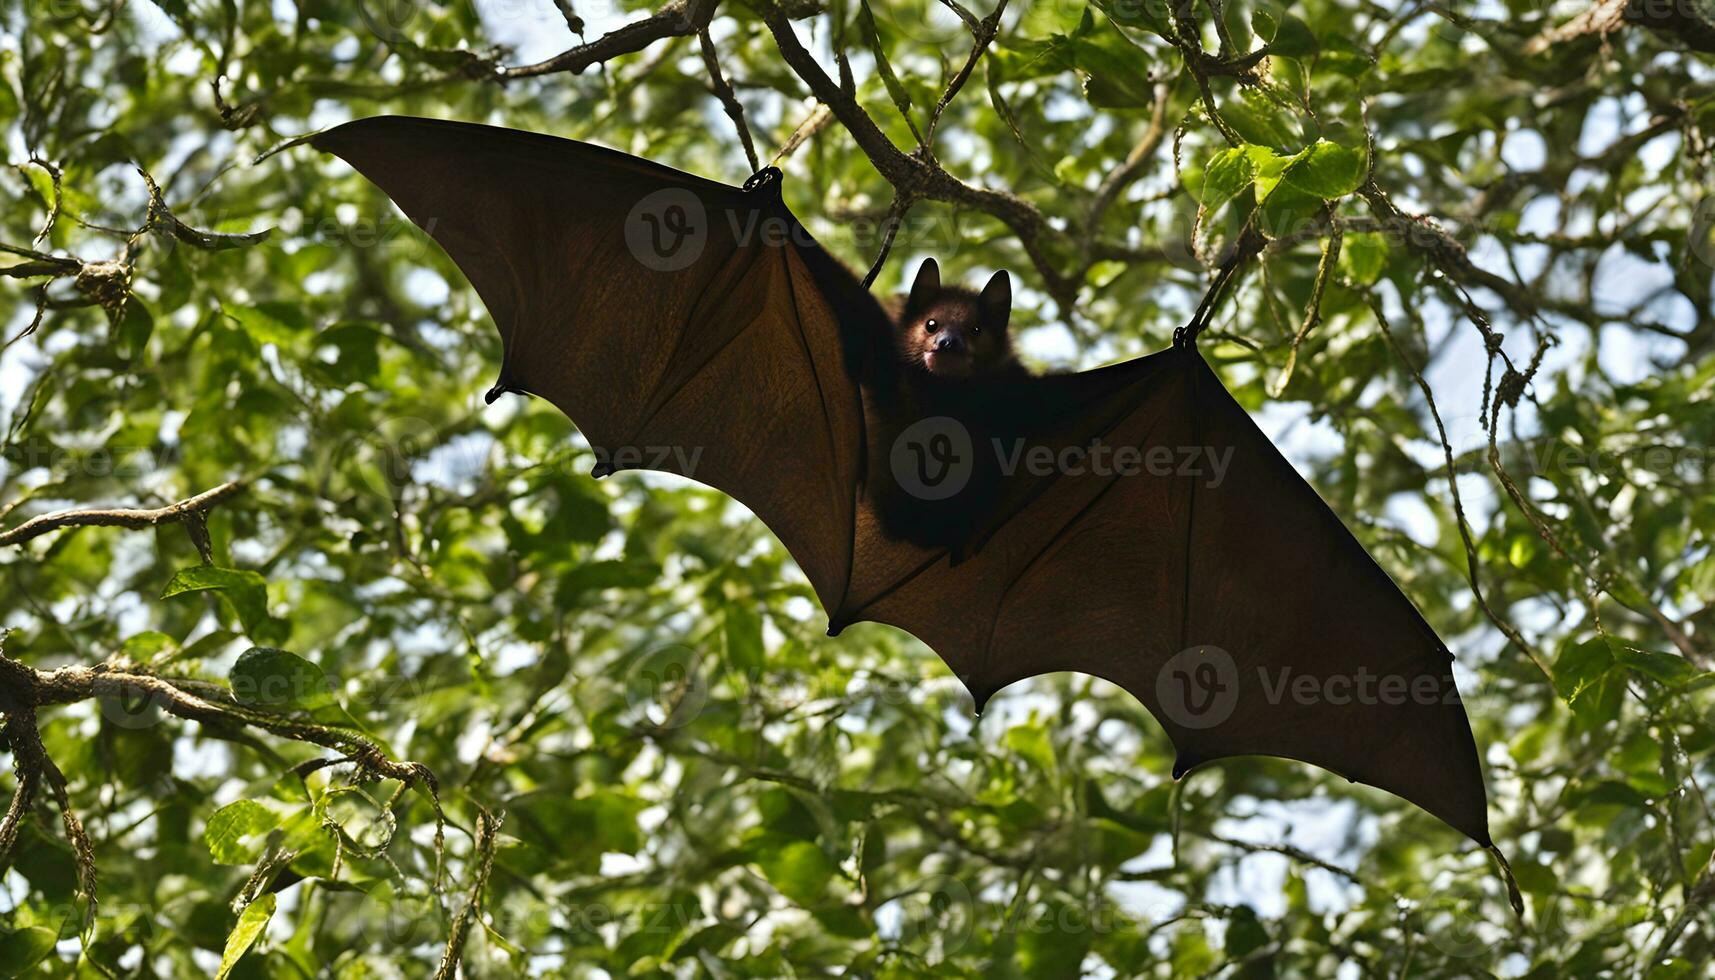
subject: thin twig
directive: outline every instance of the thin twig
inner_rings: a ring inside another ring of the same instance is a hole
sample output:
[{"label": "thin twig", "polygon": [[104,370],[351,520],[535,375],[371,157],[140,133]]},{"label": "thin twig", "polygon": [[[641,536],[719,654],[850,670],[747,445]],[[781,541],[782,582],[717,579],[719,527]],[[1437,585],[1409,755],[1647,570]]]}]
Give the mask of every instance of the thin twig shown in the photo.
[{"label": "thin twig", "polygon": [[472,878],[465,902],[452,921],[449,939],[433,980],[452,980],[456,975],[473,919],[481,914],[484,894],[493,868],[496,839],[501,820],[491,815],[487,809],[478,807],[473,846],[473,863]]},{"label": "thin twig", "polygon": [[726,113],[736,127],[752,173],[761,169],[750,131],[746,122],[743,108],[732,87],[724,77],[719,64],[717,51],[708,30],[704,27],[698,31],[703,60],[710,77],[711,85],[717,97],[721,102]]},{"label": "thin twig", "polygon": [[1098,187],[1089,214],[1085,239],[1085,253],[1091,252],[1103,217],[1119,196],[1141,173],[1144,166],[1158,151],[1168,131],[1166,124],[1167,110],[1172,88],[1166,84],[1157,84],[1155,92],[1155,99],[1150,121],[1143,135],[1121,164],[1108,174]]},{"label": "thin twig", "polygon": [[502,79],[533,77],[563,72],[579,74],[591,65],[604,62],[620,55],[634,53],[662,39],[686,36],[696,33],[709,24],[719,0],[677,0],[664,6],[654,15],[616,29],[595,40],[575,46],[553,57],[531,65],[497,68],[495,74]]},{"label": "thin twig", "polygon": [[993,12],[981,21],[970,25],[974,40],[970,53],[963,67],[948,84],[932,112],[923,134],[923,146],[927,149],[932,146],[935,130],[944,111],[968,80],[998,32],[1001,20],[1007,5],[1007,0],[1000,0]]},{"label": "thin twig", "polygon": [[1303,321],[1293,337],[1285,364],[1276,380],[1269,388],[1269,396],[1278,398],[1284,391],[1294,372],[1300,347],[1313,329],[1320,322],[1323,297],[1340,253],[1343,232],[1338,222],[1333,221],[1330,213],[1328,240],[1321,257],[1311,295]]},{"label": "thin twig", "polygon": [[777,166],[818,133],[827,127],[835,118],[829,106],[818,102],[813,110],[788,138],[771,160],[771,165]]},{"label": "thin twig", "polygon": [[911,203],[903,194],[896,194],[890,205],[884,222],[885,226],[884,236],[877,256],[861,283],[866,290],[870,287],[884,266],[893,245],[898,229],[906,213],[911,208]]},{"label": "thin twig", "polygon": [[1500,616],[1490,604],[1484,592],[1480,574],[1482,566],[1468,519],[1463,505],[1451,443],[1431,389],[1421,370],[1407,358],[1393,335],[1379,297],[1370,292],[1368,300],[1389,347],[1413,378],[1425,398],[1427,407],[1435,424],[1443,451],[1448,482],[1458,528],[1466,555],[1467,579],[1474,598],[1488,619],[1551,680],[1553,676],[1547,664],[1517,628]]}]

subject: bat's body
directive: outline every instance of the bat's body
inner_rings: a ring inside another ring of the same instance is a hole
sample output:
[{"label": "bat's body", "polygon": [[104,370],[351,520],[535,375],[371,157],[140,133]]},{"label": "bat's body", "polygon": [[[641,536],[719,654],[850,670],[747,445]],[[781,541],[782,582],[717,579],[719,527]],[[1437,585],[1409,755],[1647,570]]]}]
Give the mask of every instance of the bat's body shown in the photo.
[{"label": "bat's body", "polygon": [[1142,700],[1178,747],[1175,774],[1226,756],[1260,754],[1303,760],[1407,797],[1487,847],[1486,795],[1475,746],[1451,673],[1452,658],[1423,618],[1233,400],[1192,343],[1078,375],[916,377],[890,336],[897,324],[844,267],[816,244],[781,201],[778,171],[763,171],[743,191],[598,147],[521,132],[425,120],[381,117],[341,126],[314,139],[375,181],[446,249],[482,295],[506,342],[499,389],[536,393],[567,412],[598,452],[600,473],[660,457],[648,448],[679,447],[663,464],[731,495],[752,509],[788,547],[828,611],[832,632],[867,619],[909,630],[941,655],[983,705],[998,689],[1028,676],[1070,669],[1108,678]]}]

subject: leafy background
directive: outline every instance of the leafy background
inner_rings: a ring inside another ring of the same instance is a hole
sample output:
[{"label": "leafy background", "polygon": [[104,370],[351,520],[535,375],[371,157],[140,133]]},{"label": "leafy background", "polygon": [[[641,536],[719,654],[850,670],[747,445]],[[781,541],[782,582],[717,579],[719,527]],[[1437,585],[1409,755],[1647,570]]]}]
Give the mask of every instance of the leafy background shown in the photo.
[{"label": "leafy background", "polygon": [[[0,547],[11,833],[0,891],[0,973],[50,976],[971,975],[1700,975],[1711,952],[1710,674],[1715,626],[1710,167],[1715,22],[1705,4],[1505,3],[1022,1],[999,10],[911,0],[866,5],[692,0],[663,9],[544,0],[275,0],[6,0],[0,7],[0,115],[5,131],[0,517],[8,528],[62,508],[158,507],[235,482],[209,507],[151,528],[66,528]],[[1234,759],[1173,784],[1169,743],[1136,701],[1099,680],[1059,674],[1007,689],[979,721],[945,666],[908,636],[871,624],[829,640],[808,586],[772,537],[730,501],[679,480],[635,474],[591,481],[589,453],[565,418],[538,400],[483,401],[499,346],[482,306],[444,256],[344,164],[287,141],[340,120],[387,112],[483,121],[592,140],[735,183],[751,172],[737,117],[762,164],[780,154],[789,202],[854,267],[868,267],[899,217],[879,286],[893,289],[924,254],[964,279],[1011,267],[1024,353],[1043,368],[1093,366],[1165,345],[1247,223],[1268,238],[1202,342],[1221,374],[1453,647],[1489,782],[1492,826],[1527,900],[1516,919],[1490,859],[1447,826],[1392,797],[1291,762]]]}]

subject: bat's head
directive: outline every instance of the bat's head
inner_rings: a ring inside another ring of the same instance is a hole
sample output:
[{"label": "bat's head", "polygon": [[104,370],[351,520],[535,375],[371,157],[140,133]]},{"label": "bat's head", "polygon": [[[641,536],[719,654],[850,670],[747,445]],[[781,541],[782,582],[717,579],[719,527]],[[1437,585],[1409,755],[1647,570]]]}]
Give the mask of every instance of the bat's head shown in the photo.
[{"label": "bat's head", "polygon": [[897,328],[900,353],[906,361],[935,376],[953,378],[981,377],[1014,370],[1017,364],[1008,330],[1011,302],[1010,278],[1006,270],[997,271],[979,293],[959,286],[942,286],[937,262],[931,258],[924,261],[914,281]]}]

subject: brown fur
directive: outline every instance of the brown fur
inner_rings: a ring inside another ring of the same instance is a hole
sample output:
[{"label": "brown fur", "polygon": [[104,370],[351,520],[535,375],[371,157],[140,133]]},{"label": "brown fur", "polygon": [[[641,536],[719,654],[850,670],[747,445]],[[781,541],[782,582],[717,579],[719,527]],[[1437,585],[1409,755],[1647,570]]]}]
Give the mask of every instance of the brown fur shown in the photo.
[{"label": "brown fur", "polygon": [[[865,379],[869,456],[866,490],[886,534],[924,546],[949,548],[955,561],[963,560],[975,534],[994,513],[1002,482],[993,440],[1014,438],[1029,413],[1029,393],[1021,390],[1032,376],[1016,357],[1009,333],[1011,281],[1005,272],[996,273],[981,292],[940,283],[938,266],[932,258],[922,265],[910,292],[884,307],[894,335],[874,350],[875,360]],[[949,498],[921,497],[900,484],[897,467],[912,464],[912,447],[900,440],[918,421],[938,419],[938,428],[962,429],[973,458],[962,461],[963,487]]]},{"label": "brown fur", "polygon": [[980,293],[960,286],[941,286],[938,265],[930,258],[921,266],[910,293],[889,312],[895,323],[895,349],[904,365],[936,378],[991,379],[1022,377],[1029,375],[1014,352],[1009,330],[1011,298],[1010,279],[1004,271],[996,273]]}]

